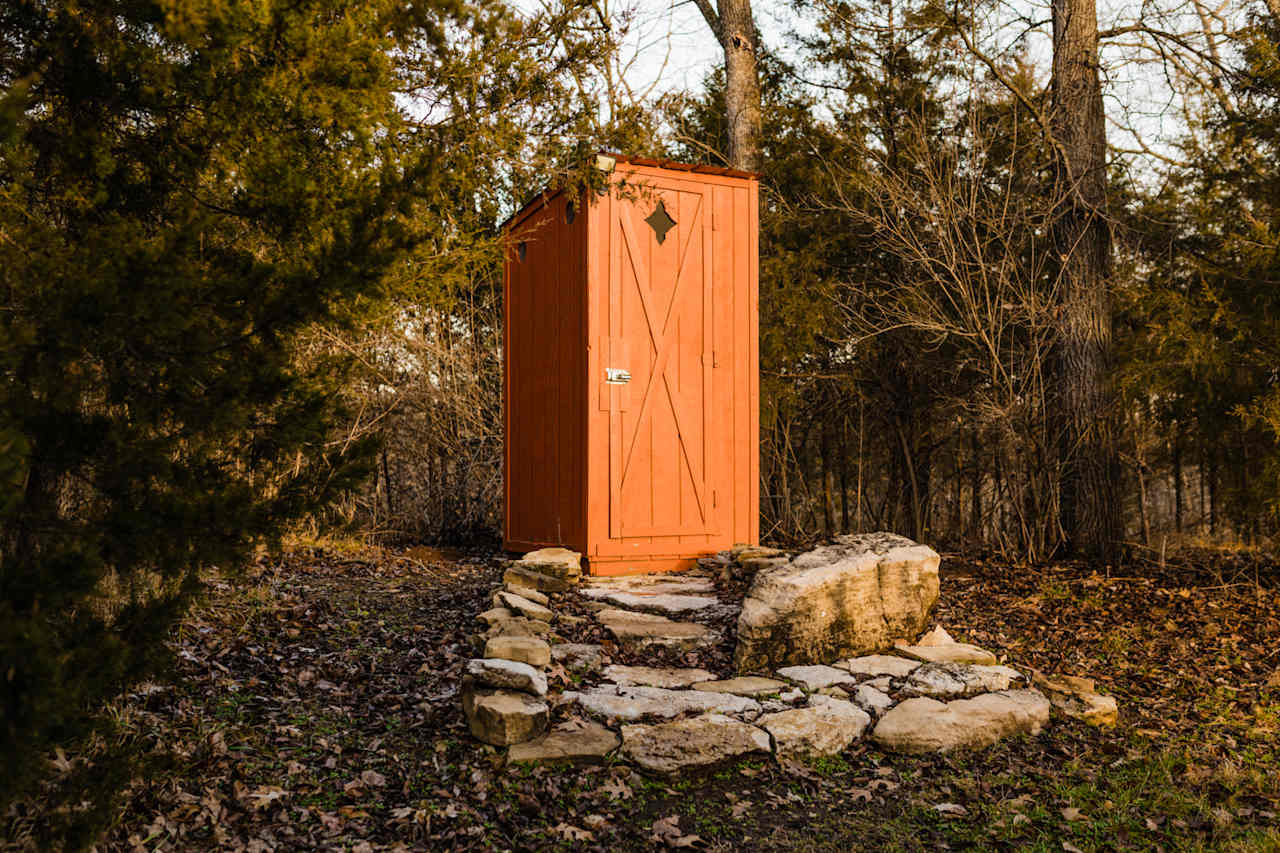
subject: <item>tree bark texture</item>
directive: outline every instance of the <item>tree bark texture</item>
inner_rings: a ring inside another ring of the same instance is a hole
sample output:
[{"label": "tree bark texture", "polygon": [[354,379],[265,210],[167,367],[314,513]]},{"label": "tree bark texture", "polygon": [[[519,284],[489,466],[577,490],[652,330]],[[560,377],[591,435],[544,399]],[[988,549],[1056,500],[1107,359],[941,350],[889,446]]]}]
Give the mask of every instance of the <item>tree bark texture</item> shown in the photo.
[{"label": "tree bark texture", "polygon": [[1112,337],[1109,279],[1111,268],[1111,237],[1106,212],[1106,132],[1098,64],[1098,33],[1095,0],[1053,0],[1052,129],[1056,151],[1060,201],[1053,228],[1054,245],[1061,259],[1059,337],[1054,357],[1061,481],[1060,506],[1062,528],[1068,551],[1105,560],[1115,557],[1121,536],[1117,482],[1118,466],[1108,374]]},{"label": "tree bark texture", "polygon": [[757,65],[758,34],[754,24],[750,0],[717,0],[717,8],[713,10],[710,0],[694,0],[724,51],[726,75],[725,95],[729,141],[728,160],[733,168],[758,172],[761,164],[760,151],[761,125],[761,94]]}]

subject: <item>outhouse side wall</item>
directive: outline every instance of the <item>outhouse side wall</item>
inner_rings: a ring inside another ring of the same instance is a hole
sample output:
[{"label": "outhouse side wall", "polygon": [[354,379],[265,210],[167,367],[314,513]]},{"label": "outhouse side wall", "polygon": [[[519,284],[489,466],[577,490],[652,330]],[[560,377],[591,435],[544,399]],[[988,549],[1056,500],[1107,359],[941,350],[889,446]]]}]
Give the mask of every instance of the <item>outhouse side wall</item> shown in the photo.
[{"label": "outhouse side wall", "polygon": [[[572,223],[567,221],[568,194],[560,192],[526,210],[509,225],[504,280],[504,486],[505,490],[504,547],[515,552],[562,545],[585,552],[586,453],[587,351],[586,320],[586,262],[588,219],[575,203]],[[519,258],[519,245],[525,245],[524,259]]]}]

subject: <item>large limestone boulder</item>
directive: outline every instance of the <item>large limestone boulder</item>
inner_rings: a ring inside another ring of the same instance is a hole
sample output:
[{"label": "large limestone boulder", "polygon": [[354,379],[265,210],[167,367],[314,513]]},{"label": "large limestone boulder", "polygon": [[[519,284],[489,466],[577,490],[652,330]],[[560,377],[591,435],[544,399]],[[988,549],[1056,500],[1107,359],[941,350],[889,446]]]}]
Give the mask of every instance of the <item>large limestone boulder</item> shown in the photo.
[{"label": "large limestone boulder", "polygon": [[670,775],[689,769],[707,769],[736,758],[757,754],[770,754],[770,739],[766,732],[754,726],[717,714],[706,714],[674,722],[653,725],[626,725],[622,727],[622,752],[629,760],[649,771]]},{"label": "large limestone boulder", "polygon": [[463,694],[463,708],[472,735],[483,742],[498,746],[507,746],[530,740],[542,734],[547,730],[549,719],[549,709],[547,703],[525,693],[502,690],[493,691],[468,689]]},{"label": "large limestone boulder", "polygon": [[906,538],[886,533],[840,536],[835,542],[796,556],[792,561],[759,571],[748,593],[738,623],[738,643],[734,659],[739,671],[771,669],[789,665],[834,660],[884,650],[899,637],[915,636],[922,630],[939,594],[939,554]]},{"label": "large limestone boulder", "polygon": [[1005,737],[1017,734],[1036,734],[1048,723],[1050,707],[1048,700],[1038,691],[1029,689],[1004,691],[945,703],[924,697],[907,699],[886,712],[873,731],[872,739],[884,749],[907,753],[943,752],[959,749],[985,748]]}]

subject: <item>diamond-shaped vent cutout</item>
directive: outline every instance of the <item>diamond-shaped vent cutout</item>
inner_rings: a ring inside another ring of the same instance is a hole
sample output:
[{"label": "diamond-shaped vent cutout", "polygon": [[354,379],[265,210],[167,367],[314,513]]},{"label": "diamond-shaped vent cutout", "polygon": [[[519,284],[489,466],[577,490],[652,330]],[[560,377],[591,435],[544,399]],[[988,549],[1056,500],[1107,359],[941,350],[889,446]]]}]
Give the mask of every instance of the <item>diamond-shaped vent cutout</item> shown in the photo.
[{"label": "diamond-shaped vent cutout", "polygon": [[677,224],[666,211],[664,202],[660,200],[656,208],[644,221],[654,230],[656,238],[659,244],[663,243],[669,230]]}]

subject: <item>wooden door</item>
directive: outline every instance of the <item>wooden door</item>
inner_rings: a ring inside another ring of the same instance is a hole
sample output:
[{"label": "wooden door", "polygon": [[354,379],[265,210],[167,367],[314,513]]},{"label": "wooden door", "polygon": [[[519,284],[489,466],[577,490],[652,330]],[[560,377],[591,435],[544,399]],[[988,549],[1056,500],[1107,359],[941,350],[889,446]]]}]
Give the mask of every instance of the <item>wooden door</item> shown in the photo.
[{"label": "wooden door", "polygon": [[713,400],[712,216],[710,188],[690,182],[671,181],[649,186],[636,199],[614,198],[610,216],[610,262],[607,335],[602,347],[606,371],[601,399],[609,413],[610,538],[695,535],[716,533],[713,464],[716,457]]}]

